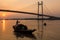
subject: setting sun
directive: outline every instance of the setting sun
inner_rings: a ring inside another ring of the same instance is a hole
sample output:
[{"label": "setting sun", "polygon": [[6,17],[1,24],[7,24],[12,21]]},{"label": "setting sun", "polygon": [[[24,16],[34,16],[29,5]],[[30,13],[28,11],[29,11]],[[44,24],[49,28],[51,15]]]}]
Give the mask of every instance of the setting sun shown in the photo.
[{"label": "setting sun", "polygon": [[2,16],[6,16],[5,12],[4,14],[3,12]]}]

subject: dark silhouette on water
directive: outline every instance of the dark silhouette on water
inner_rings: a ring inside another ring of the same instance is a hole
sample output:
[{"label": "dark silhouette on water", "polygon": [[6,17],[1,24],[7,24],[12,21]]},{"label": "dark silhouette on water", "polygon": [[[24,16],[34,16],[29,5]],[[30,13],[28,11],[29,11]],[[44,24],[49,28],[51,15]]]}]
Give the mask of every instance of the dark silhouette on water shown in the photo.
[{"label": "dark silhouette on water", "polygon": [[20,36],[20,38],[28,37],[34,39],[36,39],[35,35],[32,33],[36,30],[35,29],[31,30],[27,28],[27,26],[23,24],[18,24],[21,23],[17,20],[15,25],[13,26],[14,32],[13,30],[15,37],[16,35],[17,40]]},{"label": "dark silhouette on water", "polygon": [[14,31],[17,32],[23,33],[26,34],[32,34],[35,30],[36,32],[36,29],[30,30],[32,29],[28,29],[26,25],[22,24],[19,24],[19,21],[17,19],[16,23],[17,24],[13,26]]},{"label": "dark silhouette on water", "polygon": [[42,25],[46,26],[48,24],[45,23]]},{"label": "dark silhouette on water", "polygon": [[29,38],[36,39],[35,35],[33,34],[26,34],[18,32],[14,32],[14,36],[15,35],[17,39],[20,38],[24,38],[25,37]]}]

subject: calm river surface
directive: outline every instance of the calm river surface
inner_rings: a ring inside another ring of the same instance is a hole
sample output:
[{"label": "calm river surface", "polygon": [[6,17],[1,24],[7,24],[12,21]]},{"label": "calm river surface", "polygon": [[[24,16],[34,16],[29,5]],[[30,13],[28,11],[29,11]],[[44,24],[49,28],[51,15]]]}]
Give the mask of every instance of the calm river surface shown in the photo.
[{"label": "calm river surface", "polygon": [[[36,38],[37,39],[33,39],[35,38],[31,37],[32,38],[24,36],[24,38],[20,36],[18,39],[17,39],[16,35],[14,35],[13,29],[13,25],[15,25],[16,21],[17,20],[0,20],[0,40],[39,40],[42,38],[40,38],[41,36],[41,32],[42,22],[40,20],[39,27],[39,31],[38,29],[38,25],[37,20],[19,20],[20,22],[21,23],[25,25],[27,25],[28,29],[35,29],[37,30],[33,33]],[[48,21],[50,20],[45,20],[44,23],[47,23],[47,26],[44,26],[44,30],[43,37],[42,39],[45,40],[60,40],[60,21],[58,20]],[[39,32],[39,36],[38,34]]]}]

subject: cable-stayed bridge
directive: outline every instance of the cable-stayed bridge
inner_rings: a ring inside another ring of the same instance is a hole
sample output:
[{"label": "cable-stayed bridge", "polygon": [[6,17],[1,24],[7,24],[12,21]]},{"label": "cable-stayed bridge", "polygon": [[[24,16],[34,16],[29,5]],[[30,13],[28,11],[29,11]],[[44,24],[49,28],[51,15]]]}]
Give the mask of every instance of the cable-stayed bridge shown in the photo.
[{"label": "cable-stayed bridge", "polygon": [[[38,13],[40,14],[32,12],[21,11],[13,10],[1,9],[0,9],[0,12],[10,12],[22,14],[26,14],[39,16],[39,17],[42,16],[44,17],[43,20],[60,20],[60,17],[59,17],[48,15]],[[22,20],[42,20],[42,18],[3,18],[6,20],[17,20],[15,19]],[[1,17],[0,20],[3,20]],[[47,7],[46,6],[46,8],[47,8]],[[45,18],[46,17],[48,18]]]},{"label": "cable-stayed bridge", "polygon": [[[39,16],[37,15],[47,17],[49,18],[43,18],[43,20],[60,20],[60,17],[57,17],[48,15],[42,14],[44,15],[35,13],[30,12],[26,12],[20,11],[8,10],[0,9],[0,11],[5,12],[11,12],[18,13],[27,14],[34,15]],[[37,19],[39,18],[9,18],[11,19],[8,18],[4,20],[17,20],[15,19],[21,20],[25,20],[23,19],[28,20],[42,20],[42,18]],[[0,20],[2,20],[1,18]]]}]

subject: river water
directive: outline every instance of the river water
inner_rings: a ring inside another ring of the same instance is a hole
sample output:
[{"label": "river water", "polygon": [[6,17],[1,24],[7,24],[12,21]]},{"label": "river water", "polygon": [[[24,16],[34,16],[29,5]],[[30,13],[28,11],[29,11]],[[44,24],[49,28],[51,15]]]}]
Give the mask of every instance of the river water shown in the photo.
[{"label": "river water", "polygon": [[[42,40],[40,39],[47,40],[60,40],[60,21],[58,20],[52,20],[48,21],[50,20],[45,20],[44,23],[48,23],[47,24],[46,26],[43,26],[44,27],[43,32],[43,37],[41,38],[42,31],[41,33],[42,25],[42,23],[40,20],[39,23],[39,31],[38,29],[38,25],[37,20],[19,20],[20,22],[21,23],[25,25],[27,25],[28,29],[32,29],[30,30],[35,29],[37,30],[34,32],[33,33],[35,38],[31,37],[26,37],[24,34],[24,37],[21,37],[21,35],[17,38],[16,34],[15,36],[13,30],[13,25],[15,25],[16,21],[17,20],[0,20],[0,40]],[[31,36],[31,35],[30,34],[30,36]]]}]

